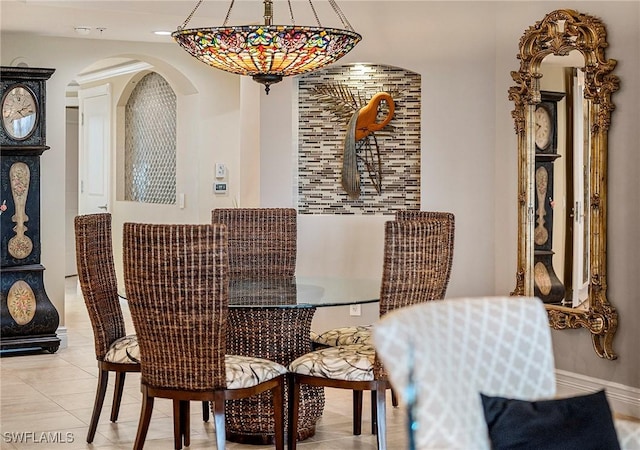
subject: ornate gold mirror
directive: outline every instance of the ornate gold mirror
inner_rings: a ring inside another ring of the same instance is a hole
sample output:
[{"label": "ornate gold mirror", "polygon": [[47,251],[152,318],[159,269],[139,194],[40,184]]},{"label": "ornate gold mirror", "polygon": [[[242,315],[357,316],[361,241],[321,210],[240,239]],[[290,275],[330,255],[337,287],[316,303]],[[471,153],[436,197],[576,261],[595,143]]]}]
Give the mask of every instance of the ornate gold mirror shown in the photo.
[{"label": "ornate gold mirror", "polygon": [[512,113],[518,140],[518,228],[517,283],[513,295],[536,295],[544,301],[549,314],[550,325],[556,329],[585,328],[590,331],[594,348],[599,357],[617,359],[612,343],[617,327],[617,313],[607,300],[606,256],[607,232],[607,175],[608,131],[614,106],[610,96],[619,88],[619,79],[612,73],[617,61],[605,58],[607,43],[605,26],[598,18],[566,9],[552,11],[525,32],[519,43],[520,70],[511,73],[516,85],[509,89],[509,98],[516,105]]}]

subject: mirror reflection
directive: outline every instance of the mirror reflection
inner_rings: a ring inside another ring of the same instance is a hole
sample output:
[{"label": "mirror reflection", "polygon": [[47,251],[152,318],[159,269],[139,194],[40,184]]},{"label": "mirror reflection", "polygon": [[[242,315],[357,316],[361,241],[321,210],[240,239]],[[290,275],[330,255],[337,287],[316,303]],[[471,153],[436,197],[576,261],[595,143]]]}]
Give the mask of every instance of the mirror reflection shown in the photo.
[{"label": "mirror reflection", "polygon": [[518,138],[518,263],[514,295],[536,295],[545,301],[551,327],[558,329],[585,328],[590,331],[594,349],[601,358],[617,359],[612,343],[617,326],[617,313],[606,297],[606,266],[607,159],[608,147],[607,135],[614,107],[610,96],[618,89],[619,79],[612,73],[617,61],[605,58],[604,49],[608,46],[604,24],[599,19],[573,10],[561,9],[547,14],[543,19],[527,29],[520,40],[520,70],[511,74],[516,84],[509,91],[509,98],[516,104],[512,113]]},{"label": "mirror reflection", "polygon": [[547,303],[587,309],[589,271],[588,244],[589,222],[585,207],[588,203],[589,133],[583,130],[589,119],[585,115],[588,105],[584,96],[584,57],[577,49],[564,56],[546,55],[539,68],[541,101],[535,106],[534,115],[535,170],[534,247],[534,294]]}]

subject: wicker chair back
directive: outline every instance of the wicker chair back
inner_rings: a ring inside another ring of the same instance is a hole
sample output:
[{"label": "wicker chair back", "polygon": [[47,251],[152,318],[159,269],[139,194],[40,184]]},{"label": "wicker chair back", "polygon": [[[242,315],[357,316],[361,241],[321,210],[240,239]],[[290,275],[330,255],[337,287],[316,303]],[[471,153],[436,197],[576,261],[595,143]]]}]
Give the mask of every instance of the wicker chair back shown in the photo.
[{"label": "wicker chair back", "polygon": [[230,275],[232,279],[245,278],[289,278],[295,275],[297,245],[297,211],[293,208],[225,208],[212,210],[212,223],[221,223],[227,226],[229,245]]},{"label": "wicker chair back", "polygon": [[203,392],[226,387],[225,376],[226,329],[228,310],[228,284],[229,276],[226,226],[222,225],[177,225],[125,223],[123,236],[124,246],[124,275],[129,304],[140,347],[142,383],[152,387]]},{"label": "wicker chair back", "polygon": [[453,258],[453,215],[446,213],[444,215],[415,220],[390,221],[386,223],[385,236],[383,270],[380,299],[380,317],[392,310],[427,301],[443,299],[448,285]]},{"label": "wicker chair back", "polygon": [[119,300],[117,282],[113,258],[112,246],[111,213],[100,213],[77,216],[74,221],[75,233],[76,258],[78,278],[93,330],[96,354],[97,360],[102,360],[114,341],[125,336],[125,324]]}]

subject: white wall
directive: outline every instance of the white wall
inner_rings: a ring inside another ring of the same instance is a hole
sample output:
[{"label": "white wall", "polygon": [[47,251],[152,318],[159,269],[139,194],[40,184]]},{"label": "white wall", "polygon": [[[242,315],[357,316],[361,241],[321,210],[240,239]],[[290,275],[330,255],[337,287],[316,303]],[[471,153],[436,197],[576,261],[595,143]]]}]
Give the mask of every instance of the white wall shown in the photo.
[{"label": "white wall", "polygon": [[[620,313],[620,326],[613,345],[622,357],[613,362],[597,358],[586,330],[553,331],[557,367],[565,370],[632,386],[640,386],[640,354],[635,348],[640,340],[640,327],[633,326],[640,313],[640,299],[634,278],[640,265],[640,241],[632,228],[640,213],[638,137],[640,110],[638,72],[640,68],[640,2],[412,2],[388,1],[366,8],[366,2],[345,2],[341,7],[364,39],[341,63],[372,62],[407,68],[422,74],[422,209],[451,211],[456,214],[456,247],[448,297],[508,294],[515,286],[517,223],[517,143],[507,90],[514,84],[510,72],[519,69],[518,42],[525,30],[554,9],[570,7],[602,18],[609,31],[608,57],[620,59],[618,70],[622,87],[613,100],[617,106],[610,134],[609,273],[609,298]],[[319,243],[312,245],[302,243],[298,271],[326,271],[379,274],[382,264],[382,217],[347,217],[299,216],[305,239]],[[295,172],[295,149],[295,81],[287,80],[273,87],[269,96],[262,99],[261,193],[264,206],[293,205],[292,182]],[[323,330],[345,320],[346,309],[319,312],[313,325]],[[366,241],[367,254],[352,264],[339,264],[361,250]],[[375,311],[367,311],[368,317],[375,317]],[[335,244],[336,235],[345,237]]]},{"label": "white wall", "polygon": [[[2,65],[9,65],[15,58],[23,57],[31,67],[54,67],[56,71],[47,83],[47,143],[51,148],[42,155],[41,183],[42,263],[46,269],[44,276],[47,294],[60,313],[62,327],[64,323],[65,225],[65,174],[65,98],[66,86],[89,65],[106,58],[122,56],[139,59],[151,63],[170,83],[178,95],[178,192],[187,192],[186,207],[183,211],[176,206],[154,205],[142,207],[131,202],[115,201],[109,206],[113,214],[114,252],[119,267],[121,259],[121,230],[123,221],[174,222],[209,222],[211,208],[232,205],[231,197],[214,197],[212,190],[214,175],[214,161],[224,161],[228,163],[231,178],[240,180],[239,153],[239,78],[228,74],[213,70],[189,56],[174,44],[163,45],[112,41],[46,38],[3,32],[0,51]],[[116,105],[125,87],[122,82],[114,92],[113,98]],[[117,154],[119,150],[114,139],[113,155]],[[112,199],[116,199],[114,183]]]},{"label": "white wall", "polygon": [[[370,62],[400,67],[420,73],[422,80],[422,115],[421,208],[431,210],[450,211],[456,215],[455,253],[448,296],[490,295],[496,292],[494,277],[494,141],[495,111],[493,30],[495,7],[484,4],[447,5],[443,3],[419,2],[376,2],[375,8],[349,2],[340,5],[352,24],[365,39],[339,63]],[[305,238],[299,242],[298,274],[320,273],[331,275],[343,274],[379,280],[382,272],[384,225],[393,216],[350,216],[299,215],[299,228]],[[284,206],[295,205],[292,193],[296,167],[295,152],[296,101],[295,82],[290,79],[273,86],[269,95],[262,99],[262,157],[261,184],[262,204],[266,206]],[[359,324],[370,323],[378,317],[376,306],[365,305],[362,317],[350,318],[347,308],[319,309],[314,319],[313,328],[318,331],[350,323]],[[458,29],[454,32],[448,28],[455,15]],[[419,18],[419,27],[408,26],[414,18]],[[468,39],[475,34],[483,39]]]},{"label": "white wall", "polygon": [[[640,264],[640,240],[637,235],[637,224],[640,217],[640,154],[638,143],[640,139],[640,9],[640,2],[587,2],[505,2],[499,9],[496,21],[502,25],[495,28],[498,34],[496,58],[496,98],[501,97],[512,83],[503,81],[511,70],[518,70],[517,43],[524,30],[542,18],[549,12],[560,7],[569,7],[601,18],[607,28],[609,46],[606,50],[606,57],[619,60],[615,73],[620,77],[620,90],[611,97],[616,107],[612,115],[612,125],[609,132],[608,179],[608,246],[607,251],[608,281],[607,296],[619,314],[619,327],[613,342],[614,350],[620,355],[617,360],[611,361],[598,358],[593,350],[589,333],[585,329],[553,331],[556,368],[629,386],[640,387],[640,353],[636,350],[640,337],[640,292],[637,288],[638,268]],[[515,134],[507,135],[505,119],[496,117],[496,129],[500,128],[496,148],[514,152],[506,160],[496,156],[496,186],[505,186],[515,183]],[[502,253],[515,254],[515,246],[497,240],[497,256]],[[516,229],[515,223],[508,229],[498,222],[496,236],[501,238],[507,234],[511,235]],[[513,265],[497,269],[498,290],[502,284],[500,277],[506,273],[513,272]],[[631,413],[639,416],[636,393],[636,407]],[[497,197],[505,195],[499,187],[496,191]],[[513,134],[513,121],[508,126]],[[501,215],[498,211],[495,217],[499,220]],[[509,191],[516,192],[515,184]],[[499,257],[496,264],[503,265]],[[509,112],[513,105],[507,103]]]}]

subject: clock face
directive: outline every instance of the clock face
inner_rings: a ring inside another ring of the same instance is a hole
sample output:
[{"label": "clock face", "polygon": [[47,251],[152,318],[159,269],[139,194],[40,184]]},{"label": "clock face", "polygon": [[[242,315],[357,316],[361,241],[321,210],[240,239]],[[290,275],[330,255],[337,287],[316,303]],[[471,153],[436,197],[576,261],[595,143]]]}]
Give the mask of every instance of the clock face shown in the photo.
[{"label": "clock face", "polygon": [[26,139],[32,134],[36,127],[38,118],[37,103],[34,95],[29,89],[24,86],[19,85],[11,88],[7,91],[2,99],[2,125],[7,135],[16,140],[21,140]]},{"label": "clock face", "polygon": [[549,146],[551,138],[551,119],[548,110],[542,106],[538,106],[535,112],[535,143],[537,147],[541,149],[545,149]]}]

